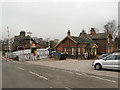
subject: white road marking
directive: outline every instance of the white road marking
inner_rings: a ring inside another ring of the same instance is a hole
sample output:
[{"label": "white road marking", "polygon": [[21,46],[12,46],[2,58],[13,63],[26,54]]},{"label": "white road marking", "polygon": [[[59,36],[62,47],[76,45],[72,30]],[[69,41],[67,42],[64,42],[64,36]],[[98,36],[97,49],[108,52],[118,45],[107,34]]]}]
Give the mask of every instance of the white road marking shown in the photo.
[{"label": "white road marking", "polygon": [[98,79],[107,81],[114,82],[115,84],[116,81],[108,79],[102,78],[95,76],[91,76],[89,77],[94,77]]},{"label": "white road marking", "polygon": [[85,73],[81,73],[85,76],[87,77],[91,77]]},{"label": "white road marking", "polygon": [[67,72],[73,74],[75,73],[72,72]]},{"label": "white road marking", "polygon": [[43,79],[47,80],[49,79],[43,76],[38,74],[31,71],[28,72],[39,77]]},{"label": "white road marking", "polygon": [[78,75],[83,75],[87,77],[93,77],[98,79],[107,81],[115,83],[116,81],[108,79],[102,78],[100,77],[87,75],[86,73],[81,73],[83,74],[75,73]]},{"label": "white road marking", "polygon": [[77,73],[74,74],[81,75],[83,74]]},{"label": "white road marking", "polygon": [[24,70],[24,69],[20,67],[16,67],[19,68],[17,69]]},{"label": "white road marking", "polygon": [[65,87],[65,89],[69,90],[73,90],[71,88],[67,87]]}]

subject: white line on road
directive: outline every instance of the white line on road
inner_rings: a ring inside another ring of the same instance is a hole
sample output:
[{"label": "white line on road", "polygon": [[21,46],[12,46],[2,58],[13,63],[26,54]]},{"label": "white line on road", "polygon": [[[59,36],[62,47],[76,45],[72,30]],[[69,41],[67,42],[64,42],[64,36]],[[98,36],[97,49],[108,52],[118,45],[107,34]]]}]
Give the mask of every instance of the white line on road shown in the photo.
[{"label": "white line on road", "polygon": [[69,73],[74,74],[73,72],[65,70],[62,71],[65,72]]},{"label": "white line on road", "polygon": [[85,76],[87,77],[91,77],[85,73],[81,73]]},{"label": "white line on road", "polygon": [[38,74],[31,71],[28,72],[39,77],[43,79],[47,80],[49,79],[45,77]]},{"label": "white line on road", "polygon": [[73,90],[71,88],[67,87],[65,87],[65,89],[69,90]]},{"label": "white line on road", "polygon": [[16,67],[19,68],[17,69],[24,70],[24,69],[20,67]]},{"label": "white line on road", "polygon": [[107,81],[115,83],[116,81],[108,79],[102,78],[100,77],[87,75],[86,73],[81,73],[83,74],[75,73],[78,75],[83,75],[87,77],[93,77],[98,79]]},{"label": "white line on road", "polygon": [[116,81],[103,78],[102,78],[95,76],[91,76],[89,77],[94,77],[98,79],[107,81],[114,82],[115,84]]},{"label": "white line on road", "polygon": [[75,73],[72,72],[67,72],[73,74]]},{"label": "white line on road", "polygon": [[83,74],[77,73],[74,74],[81,75]]}]

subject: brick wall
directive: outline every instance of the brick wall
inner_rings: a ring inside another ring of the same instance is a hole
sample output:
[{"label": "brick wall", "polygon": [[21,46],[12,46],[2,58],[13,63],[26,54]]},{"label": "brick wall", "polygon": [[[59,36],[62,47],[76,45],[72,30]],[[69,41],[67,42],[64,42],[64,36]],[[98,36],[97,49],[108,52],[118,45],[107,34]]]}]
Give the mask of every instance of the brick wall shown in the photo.
[{"label": "brick wall", "polygon": [[66,53],[67,51],[70,56],[72,52],[72,48],[74,48],[74,55],[76,55],[75,51],[76,53],[76,43],[68,38],[66,38],[63,42],[58,45],[60,46],[57,46],[57,52],[64,52],[64,48],[66,48]]},{"label": "brick wall", "polygon": [[99,54],[106,53],[106,47],[107,49],[106,44],[106,40],[104,39],[100,39],[102,40],[94,40],[98,42],[98,48],[97,53]]},{"label": "brick wall", "polygon": [[[111,53],[113,51],[113,47],[112,40],[111,38],[109,43],[108,44],[108,39],[102,39],[100,40],[94,40],[97,41],[99,43],[98,46],[98,48],[97,53],[100,54],[107,53]],[[108,47],[110,50],[110,52],[108,52]]]},{"label": "brick wall", "polygon": [[[76,56],[77,53],[76,52],[78,51],[77,49],[80,47],[80,48],[85,48],[87,44],[78,44],[78,46],[77,45],[74,41],[72,41],[71,39],[67,38],[61,44],[59,44],[59,46],[57,46],[57,52],[64,52],[64,48],[66,48],[66,52],[68,52],[69,55],[72,55],[72,48],[74,48],[74,56]],[[81,52],[83,52],[83,50],[81,49]],[[78,47],[78,48],[77,47]]]}]

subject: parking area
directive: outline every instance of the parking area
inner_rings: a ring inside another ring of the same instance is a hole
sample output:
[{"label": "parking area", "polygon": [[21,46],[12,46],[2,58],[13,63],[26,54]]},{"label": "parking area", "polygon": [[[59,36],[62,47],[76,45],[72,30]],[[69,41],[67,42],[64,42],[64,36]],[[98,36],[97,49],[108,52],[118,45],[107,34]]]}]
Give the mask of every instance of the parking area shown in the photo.
[{"label": "parking area", "polygon": [[73,59],[59,60],[54,60],[50,58],[41,60],[33,61],[25,61],[28,63],[33,64],[46,66],[58,68],[68,70],[80,72],[85,73],[97,75],[104,76],[106,76],[118,78],[118,70],[112,70],[108,69],[100,70],[94,70],[93,66],[92,68],[92,62],[95,60],[77,60]]}]

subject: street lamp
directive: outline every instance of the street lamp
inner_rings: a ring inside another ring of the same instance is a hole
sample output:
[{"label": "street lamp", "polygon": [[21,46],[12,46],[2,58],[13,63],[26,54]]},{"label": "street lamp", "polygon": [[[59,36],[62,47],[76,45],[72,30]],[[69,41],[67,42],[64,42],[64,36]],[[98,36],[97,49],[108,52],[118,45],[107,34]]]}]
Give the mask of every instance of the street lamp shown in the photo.
[{"label": "street lamp", "polygon": [[31,36],[32,32],[27,32],[27,34],[30,34],[30,53],[31,51]]}]

